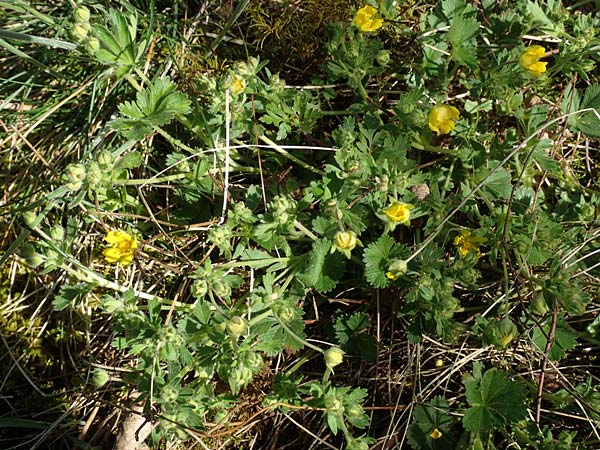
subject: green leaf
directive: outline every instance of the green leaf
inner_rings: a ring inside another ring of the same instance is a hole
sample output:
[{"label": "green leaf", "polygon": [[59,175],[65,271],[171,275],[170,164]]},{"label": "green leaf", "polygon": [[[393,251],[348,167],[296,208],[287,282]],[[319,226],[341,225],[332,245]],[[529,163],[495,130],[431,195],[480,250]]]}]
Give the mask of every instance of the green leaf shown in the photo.
[{"label": "green leaf", "polygon": [[337,281],[343,273],[345,268],[345,262],[343,256],[338,252],[330,253],[331,243],[326,240],[318,240],[313,243],[313,247],[308,259],[306,271],[298,275],[298,279],[304,283],[322,293],[328,292],[335,288]]},{"label": "green leaf", "polygon": [[114,170],[126,169],[130,169],[139,167],[143,163],[140,152],[136,151],[132,151],[134,152],[129,153],[119,160],[114,166]]},{"label": "green leaf", "polygon": [[530,15],[539,29],[541,31],[553,34],[557,34],[564,31],[562,24],[558,24],[548,16],[544,10],[551,10],[553,9],[546,6],[543,9],[537,2],[528,1],[525,9]]},{"label": "green leaf", "polygon": [[399,252],[399,248],[393,239],[387,235],[383,235],[376,241],[368,245],[363,254],[363,260],[365,264],[365,275],[369,283],[374,287],[379,288],[383,288],[389,285],[390,281],[385,275],[389,259],[393,257]]},{"label": "green leaf", "polygon": [[60,290],[57,296],[53,299],[52,304],[54,309],[58,311],[63,310],[69,306],[76,301],[80,299],[86,295],[93,289],[93,285],[88,283],[80,283],[73,286],[67,285],[63,285]]},{"label": "green leaf", "polygon": [[[478,184],[484,180],[485,180],[485,184],[481,191],[486,193],[496,199],[509,199],[512,190],[511,177],[510,172],[502,167],[495,172],[491,173],[492,169],[490,168],[482,167],[475,171],[474,179],[474,183]],[[493,165],[495,162],[491,162]]]},{"label": "green leaf", "polygon": [[375,339],[369,334],[363,331],[370,326],[370,321],[368,315],[361,312],[357,312],[351,316],[343,315],[337,318],[334,327],[338,342],[346,353],[352,356],[360,357],[365,360],[371,362],[376,361],[377,349],[377,345]]},{"label": "green leaf", "polygon": [[120,112],[124,116],[110,122],[110,126],[119,131],[127,138],[139,140],[152,132],[154,128],[165,125],[175,118],[176,114],[187,114],[190,110],[190,102],[187,96],[176,91],[176,85],[167,78],[158,78],[148,87],[138,93],[135,102],[123,102],[118,107]]},{"label": "green leaf", "polygon": [[115,66],[115,72],[120,79],[126,75],[138,65],[146,49],[146,41],[143,40],[136,44],[137,26],[137,18],[133,13],[127,16],[115,9],[111,9],[108,14],[108,18],[110,23],[110,28],[100,25],[94,26],[94,33],[100,41],[101,47],[94,55],[102,63]]},{"label": "green leaf", "polygon": [[[449,407],[447,402],[442,396],[438,396],[433,399],[431,403],[422,405],[420,404],[415,407],[413,415],[413,422],[410,426],[408,432],[408,441],[411,447],[416,450],[423,450],[427,449],[436,450],[442,450],[455,448],[456,438],[452,431],[454,420],[449,413]],[[434,439],[431,435],[436,428],[441,434],[441,437]]]},{"label": "green leaf", "polygon": [[581,103],[581,109],[588,108],[594,108],[595,111],[586,112],[578,118],[576,128],[591,137],[600,137],[600,84],[593,84],[588,87],[585,92],[584,97]]},{"label": "green leaf", "polygon": [[[554,335],[554,340],[547,357],[555,361],[559,360],[566,356],[568,351],[572,350],[577,345],[576,336],[569,330],[568,326],[563,319],[559,319]],[[536,327],[533,331],[532,340],[541,351],[545,351],[548,336],[552,325],[547,324],[542,327],[544,328]]]},{"label": "green leaf", "polygon": [[524,404],[526,396],[526,388],[521,384],[510,380],[504,372],[492,368],[484,373],[481,378],[471,377],[465,381],[466,397],[470,407],[464,412],[463,423],[465,429],[476,433],[504,427],[508,423],[520,420],[526,417],[527,410]]},{"label": "green leaf", "polygon": [[477,64],[476,48],[471,42],[479,34],[479,22],[474,18],[466,18],[458,17],[453,21],[447,36],[452,46],[451,52],[453,60],[459,64],[463,64],[474,68]]}]

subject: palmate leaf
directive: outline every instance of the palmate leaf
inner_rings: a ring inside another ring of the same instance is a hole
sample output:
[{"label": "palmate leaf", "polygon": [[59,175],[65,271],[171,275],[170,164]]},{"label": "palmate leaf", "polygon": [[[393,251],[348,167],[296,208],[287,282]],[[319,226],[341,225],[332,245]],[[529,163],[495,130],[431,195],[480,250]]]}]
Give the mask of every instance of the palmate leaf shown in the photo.
[{"label": "palmate leaf", "polygon": [[343,274],[345,267],[345,261],[339,252],[330,253],[331,243],[325,240],[314,241],[312,250],[310,253],[305,271],[298,275],[298,279],[310,287],[314,288],[321,293],[325,293],[334,289],[340,276]]},{"label": "palmate leaf", "polygon": [[[414,420],[410,427],[408,433],[408,441],[411,447],[416,450],[442,450],[455,448],[456,437],[452,432],[452,427],[454,423],[454,419],[449,413],[449,406],[446,400],[440,396],[436,396],[429,405],[416,405],[413,415]],[[441,436],[434,440],[431,434],[436,428]]]},{"label": "palmate leaf", "polygon": [[[554,334],[554,340],[548,354],[548,358],[554,361],[561,359],[566,356],[567,352],[573,349],[577,345],[576,336],[569,330],[568,326],[563,318],[559,318]],[[536,327],[533,331],[532,340],[541,351],[545,351],[547,343],[547,336],[549,335],[551,327],[549,323],[542,327],[544,328]]]},{"label": "palmate leaf", "polygon": [[177,92],[175,84],[168,78],[158,78],[148,87],[138,93],[135,102],[126,101],[117,107],[124,117],[118,118],[110,123],[113,128],[120,131],[124,136],[130,139],[141,139],[152,132],[154,127],[168,124],[178,114],[187,114],[190,110],[190,102],[186,95]]},{"label": "palmate leaf", "polygon": [[577,121],[577,129],[581,131],[585,134],[591,137],[600,137],[600,84],[593,84],[588,87],[585,92],[584,97],[581,103],[581,108],[594,108],[595,112],[593,111],[587,112],[581,115]]},{"label": "palmate leaf", "polygon": [[376,241],[368,245],[363,254],[363,260],[365,264],[365,275],[368,281],[373,287],[380,288],[384,288],[390,284],[390,280],[385,275],[388,269],[387,265],[390,259],[399,255],[401,251],[400,247],[390,236],[383,235]]},{"label": "palmate leaf", "polygon": [[108,17],[110,24],[110,28],[100,25],[94,26],[94,32],[101,44],[101,48],[95,53],[95,57],[101,62],[115,67],[115,72],[118,77],[123,77],[133,69],[139,62],[146,49],[146,41],[142,40],[138,43],[136,42],[137,28],[137,18],[134,13],[126,16],[118,10],[112,9],[108,12]]},{"label": "palmate leaf", "polygon": [[457,18],[453,22],[448,33],[448,39],[452,46],[452,59],[459,64],[466,65],[473,68],[477,65],[476,48],[473,42],[479,31],[479,22],[474,18]]},{"label": "palmate leaf", "polygon": [[465,382],[467,400],[470,406],[465,412],[463,419],[463,424],[466,430],[474,432],[485,431],[504,427],[510,422],[518,421],[526,417],[527,410],[524,404],[526,396],[526,388],[521,384],[510,380],[504,372],[491,368],[482,376],[474,370],[475,376],[468,378]]}]

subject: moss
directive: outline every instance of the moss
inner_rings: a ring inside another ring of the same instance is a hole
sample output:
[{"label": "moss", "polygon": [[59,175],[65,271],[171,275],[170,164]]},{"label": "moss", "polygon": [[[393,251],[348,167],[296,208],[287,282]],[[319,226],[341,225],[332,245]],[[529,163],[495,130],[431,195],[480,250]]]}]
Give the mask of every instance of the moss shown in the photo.
[{"label": "moss", "polygon": [[360,3],[354,0],[308,0],[301,2],[293,2],[288,0],[280,3],[266,2],[251,3],[244,12],[250,20],[247,39],[262,50],[262,59],[269,59],[274,70],[281,70],[284,65],[295,66],[304,74],[317,69],[324,56],[324,49],[323,42],[326,37],[326,27],[328,23],[339,21],[346,22],[351,20],[352,12]]}]

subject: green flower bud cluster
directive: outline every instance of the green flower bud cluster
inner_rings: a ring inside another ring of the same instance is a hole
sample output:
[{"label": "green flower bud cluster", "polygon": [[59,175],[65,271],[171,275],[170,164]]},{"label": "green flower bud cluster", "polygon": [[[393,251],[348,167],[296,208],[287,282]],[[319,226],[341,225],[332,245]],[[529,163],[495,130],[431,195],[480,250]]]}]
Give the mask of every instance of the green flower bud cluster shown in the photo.
[{"label": "green flower bud cluster", "polygon": [[231,239],[233,238],[233,231],[230,224],[226,224],[223,226],[212,227],[208,233],[208,240],[213,244],[219,249],[219,254],[225,254],[226,256],[230,254],[232,249]]},{"label": "green flower bud cluster", "polygon": [[63,181],[65,182],[65,186],[71,191],[75,192],[80,190],[86,178],[87,171],[84,165],[79,163],[74,164],[69,164],[66,169],[63,175]]},{"label": "green flower bud cluster", "polygon": [[74,22],[71,28],[71,34],[74,40],[78,43],[84,45],[84,47],[90,54],[94,54],[100,49],[100,43],[98,39],[90,34],[92,28],[90,22],[91,15],[90,11],[87,7],[80,5],[74,10],[73,15]]},{"label": "green flower bud cluster", "polygon": [[227,275],[225,271],[218,269],[213,270],[213,268],[208,261],[205,267],[198,268],[191,277],[195,280],[190,288],[192,295],[198,300],[203,300],[207,295],[216,296],[223,300],[229,300],[232,292],[232,288],[239,286],[239,278],[234,275]]},{"label": "green flower bud cluster", "polygon": [[276,224],[282,227],[291,225],[295,218],[295,211],[297,204],[295,200],[290,197],[286,196],[278,195],[270,202],[270,211],[273,217]]}]

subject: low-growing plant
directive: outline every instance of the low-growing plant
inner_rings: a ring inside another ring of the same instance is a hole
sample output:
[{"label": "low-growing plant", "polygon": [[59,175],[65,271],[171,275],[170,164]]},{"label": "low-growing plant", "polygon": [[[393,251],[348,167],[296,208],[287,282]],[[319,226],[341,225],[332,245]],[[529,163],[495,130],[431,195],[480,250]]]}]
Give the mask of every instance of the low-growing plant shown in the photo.
[{"label": "low-growing plant", "polygon": [[[153,426],[152,439],[219,439],[273,412],[306,430],[309,439],[335,449],[401,448],[405,442],[414,449],[573,448],[597,444],[598,391],[594,364],[566,366],[561,361],[587,357],[579,343],[596,344],[598,200],[594,155],[600,123],[600,89],[596,72],[599,19],[579,5],[566,6],[558,0],[468,3],[464,0],[443,0],[425,7],[385,0],[363,2],[346,17],[338,11],[327,26],[326,58],[303,87],[286,85],[286,73],[271,73],[271,62],[250,46],[246,60],[223,63],[221,70],[200,70],[194,79],[182,80],[176,56],[185,52],[201,61],[220,57],[217,48],[237,32],[233,25],[248,2],[240,4],[211,45],[199,45],[181,30],[181,43],[162,33],[159,17],[168,17],[153,4],[150,18],[130,3],[73,5],[71,15],[53,23],[56,34],[68,23],[65,48],[82,66],[88,80],[82,89],[90,103],[85,136],[73,138],[84,150],[68,152],[41,189],[14,199],[10,211],[21,218],[10,227],[16,238],[1,261],[11,258],[41,275],[62,280],[51,302],[56,310],[110,318],[110,345],[125,363],[97,364],[88,376],[97,389],[135,390],[135,401]],[[254,26],[268,26],[257,4],[248,15]],[[27,34],[6,31],[0,38],[25,43]],[[169,44],[175,51],[154,56],[154,48]],[[423,356],[442,348],[431,368]],[[0,39],[0,45],[22,58],[16,46]],[[577,419],[578,429],[552,430],[558,424],[569,426]],[[298,425],[295,414],[311,426]]]}]

